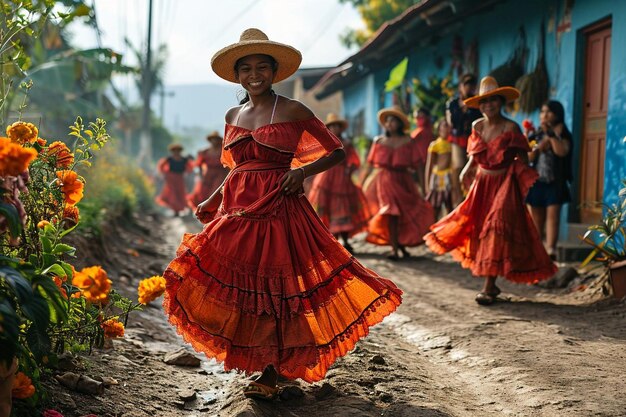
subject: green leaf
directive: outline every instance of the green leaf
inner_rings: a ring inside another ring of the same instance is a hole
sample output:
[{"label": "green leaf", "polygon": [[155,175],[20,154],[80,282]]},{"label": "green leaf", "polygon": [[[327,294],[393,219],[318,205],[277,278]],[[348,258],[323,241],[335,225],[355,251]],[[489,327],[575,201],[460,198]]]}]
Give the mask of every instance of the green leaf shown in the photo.
[{"label": "green leaf", "polygon": [[77,223],[76,225],[72,226],[72,227],[65,230],[60,233],[59,237],[62,238],[74,230],[78,225]]},{"label": "green leaf", "polygon": [[4,278],[5,280],[12,289],[19,303],[25,302],[32,297],[33,292],[30,282],[16,270],[10,267],[4,266],[0,266],[0,277]]},{"label": "green leaf", "polygon": [[67,254],[71,256],[75,254],[76,250],[75,248],[69,245],[61,243],[55,245],[52,251],[53,254]]},{"label": "green leaf", "polygon": [[46,253],[51,253],[52,251],[52,244],[51,240],[47,237],[42,235],[41,237],[40,235],[40,241],[42,245],[43,252]]},{"label": "green leaf", "polygon": [[58,264],[53,264],[47,268],[42,271],[41,272],[42,275],[55,275],[61,277],[67,276],[66,275],[66,273],[62,266]]},{"label": "green leaf", "polygon": [[408,57],[404,57],[403,60],[390,71],[389,79],[385,83],[385,92],[389,92],[402,85],[407,71],[408,65]]}]

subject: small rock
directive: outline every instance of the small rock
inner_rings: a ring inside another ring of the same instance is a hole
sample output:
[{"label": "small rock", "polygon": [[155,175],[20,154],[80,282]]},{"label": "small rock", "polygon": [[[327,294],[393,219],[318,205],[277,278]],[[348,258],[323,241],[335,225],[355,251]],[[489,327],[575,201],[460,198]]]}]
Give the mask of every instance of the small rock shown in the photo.
[{"label": "small rock", "polygon": [[109,377],[105,376],[100,378],[105,387],[109,387],[113,385],[118,385],[119,383],[117,380],[111,377]]},{"label": "small rock", "polygon": [[384,392],[379,395],[379,398],[382,402],[389,403],[393,402],[393,398],[392,394]]},{"label": "small rock", "polygon": [[571,267],[564,268],[560,268],[554,276],[547,280],[541,282],[536,285],[549,289],[556,288],[565,288],[575,279],[579,276],[579,275],[576,269]]},{"label": "small rock", "polygon": [[140,366],[139,365],[123,355],[119,355],[114,361],[115,364],[125,366],[129,366],[134,368],[138,368]]},{"label": "small rock", "polygon": [[73,371],[77,369],[79,365],[79,361],[69,353],[64,353],[58,356],[57,370],[65,371]]},{"label": "small rock", "polygon": [[385,359],[380,355],[375,355],[370,359],[370,363],[371,362],[378,365],[385,365],[386,363]]},{"label": "small rock", "polygon": [[202,375],[209,375],[208,371],[204,370],[206,369],[202,369],[198,371],[197,370],[197,374]]},{"label": "small rock", "polygon": [[178,408],[182,410],[185,406],[185,402],[184,401],[176,400],[172,402],[173,405]]},{"label": "small rock", "polygon": [[164,362],[167,364],[172,365],[195,367],[199,366],[201,362],[199,358],[184,349],[179,350],[174,352],[167,353],[164,358]]},{"label": "small rock", "polygon": [[323,383],[323,384],[314,394],[315,398],[319,400],[327,398],[336,394],[337,392],[336,388],[330,384],[328,383]]},{"label": "small rock", "polygon": [[196,399],[196,392],[193,390],[183,390],[178,392],[178,395],[181,400],[186,401],[190,401]]},{"label": "small rock", "polygon": [[305,395],[303,391],[300,387],[296,386],[285,386],[280,392],[279,396],[281,400],[285,400],[286,401],[301,398]]}]

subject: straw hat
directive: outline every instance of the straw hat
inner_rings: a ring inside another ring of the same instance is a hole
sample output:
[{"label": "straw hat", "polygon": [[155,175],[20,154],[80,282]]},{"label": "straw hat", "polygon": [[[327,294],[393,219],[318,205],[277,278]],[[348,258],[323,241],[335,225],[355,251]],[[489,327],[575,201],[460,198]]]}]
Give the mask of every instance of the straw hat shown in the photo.
[{"label": "straw hat", "polygon": [[206,139],[209,141],[212,139],[217,139],[222,140],[222,138],[220,134],[217,130],[215,130],[213,131],[207,135]]},{"label": "straw hat", "polygon": [[288,45],[268,40],[267,35],[260,30],[255,28],[251,28],[246,30],[241,34],[239,42],[223,48],[213,55],[211,62],[211,66],[214,72],[220,77],[228,81],[237,82],[235,75],[235,64],[237,60],[243,57],[254,54],[263,54],[272,56],[278,62],[278,67],[274,82],[278,82],[287,78],[297,70],[301,62],[302,58],[301,53],[296,49]]},{"label": "straw hat", "polygon": [[378,112],[377,116],[380,124],[384,126],[387,116],[394,116],[398,118],[403,124],[403,130],[408,130],[410,126],[410,123],[408,118],[401,108],[397,106],[393,106],[391,107],[382,109]]},{"label": "straw hat", "polygon": [[495,78],[491,76],[486,76],[481,79],[478,95],[469,98],[463,101],[467,107],[475,108],[479,108],[479,101],[485,98],[498,95],[504,97],[506,103],[516,100],[519,97],[520,93],[516,88],[506,86],[500,88]]},{"label": "straw hat", "polygon": [[348,126],[348,122],[344,119],[340,118],[337,114],[333,113],[329,113],[326,118],[325,125],[328,127],[333,124],[337,124],[341,126],[342,131],[346,130]]},{"label": "straw hat", "polygon": [[168,148],[169,151],[178,150],[182,150],[183,148],[184,147],[180,144],[176,143],[173,143],[169,145]]}]

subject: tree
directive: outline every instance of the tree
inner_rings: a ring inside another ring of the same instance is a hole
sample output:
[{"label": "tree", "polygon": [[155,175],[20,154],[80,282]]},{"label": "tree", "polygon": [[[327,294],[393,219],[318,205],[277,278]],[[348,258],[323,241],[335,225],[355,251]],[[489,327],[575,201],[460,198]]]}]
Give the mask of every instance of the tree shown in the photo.
[{"label": "tree", "polygon": [[342,3],[350,3],[358,10],[367,28],[358,30],[349,29],[340,37],[343,44],[348,48],[354,45],[361,46],[368,40],[370,36],[378,30],[385,22],[394,18],[401,14],[408,8],[422,0],[338,0]]}]

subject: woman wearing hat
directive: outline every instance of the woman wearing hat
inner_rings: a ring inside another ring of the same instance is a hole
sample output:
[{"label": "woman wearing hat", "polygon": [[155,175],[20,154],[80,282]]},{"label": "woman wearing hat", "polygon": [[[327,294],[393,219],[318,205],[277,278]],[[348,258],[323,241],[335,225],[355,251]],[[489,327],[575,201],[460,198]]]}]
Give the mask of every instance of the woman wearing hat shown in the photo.
[{"label": "woman wearing hat", "polygon": [[501,110],[505,103],[518,99],[519,91],[511,87],[499,87],[495,79],[488,76],[481,80],[479,94],[463,102],[470,108],[479,108],[483,116],[474,123],[468,144],[469,161],[461,173],[461,183],[469,184],[473,172],[477,173],[466,198],[455,210],[431,227],[431,233],[424,237],[429,247],[438,254],[449,252],[476,276],[485,278],[482,290],[476,297],[476,302],[482,305],[492,304],[500,292],[495,280],[500,276],[517,283],[534,283],[553,276],[557,269],[544,249],[536,228],[524,203],[525,196],[538,175],[527,165],[529,148],[528,142],[515,122],[502,116]]},{"label": "woman wearing hat", "polygon": [[208,135],[206,139],[210,143],[210,147],[200,150],[194,165],[199,169],[199,177],[191,194],[187,195],[188,206],[195,210],[199,204],[208,198],[214,191],[220,187],[228,172],[224,167],[220,161],[222,137],[216,130]]},{"label": "woman wearing hat", "polygon": [[354,251],[348,241],[349,237],[366,229],[367,223],[370,218],[368,203],[361,189],[352,182],[352,173],[360,167],[360,159],[350,141],[342,137],[342,133],[348,128],[348,122],[340,118],[334,113],[330,113],[327,117],[325,124],[334,135],[341,139],[346,156],[345,160],[341,163],[315,177],[310,191],[308,195],[309,200],[320,218],[336,238],[341,237],[345,248],[350,252]]},{"label": "woman wearing hat", "polygon": [[243,392],[248,397],[270,399],[276,397],[277,376],[311,382],[321,380],[335,360],[352,349],[357,341],[368,333],[368,329],[396,309],[401,301],[401,292],[394,284],[362,266],[328,232],[301,191],[304,177],[325,171],[346,158],[341,143],[302,103],[274,94],[272,84],[288,77],[297,70],[302,55],[293,47],[272,41],[259,29],[247,29],[241,36],[240,41],[217,52],[212,58],[211,67],[219,77],[241,84],[247,94],[241,104],[227,111],[221,162],[232,169],[222,186],[197,208],[196,215],[207,223],[201,234],[185,235],[177,256],[163,273],[167,281],[164,306],[170,321],[195,349],[224,362],[225,370],[236,369],[247,373],[262,372]]},{"label": "woman wearing hat", "polygon": [[434,221],[434,212],[432,206],[420,194],[413,179],[412,172],[420,166],[421,154],[418,143],[405,133],[410,126],[407,116],[398,107],[384,108],[378,112],[378,120],[385,130],[385,134],[374,139],[367,159],[368,165],[363,176],[364,191],[374,217],[369,221],[367,241],[379,245],[391,245],[392,249],[387,258],[398,261],[400,251],[405,258],[410,256],[405,246],[417,246],[424,242],[422,237]]},{"label": "woman wearing hat", "polygon": [[187,206],[186,196],[187,194],[184,177],[185,174],[193,171],[193,160],[182,155],[183,146],[179,144],[172,144],[167,148],[170,152],[170,156],[161,159],[157,164],[157,170],[163,175],[164,181],[164,185],[162,191],[156,198],[157,203],[174,211],[176,217],[181,212],[185,210]]}]

